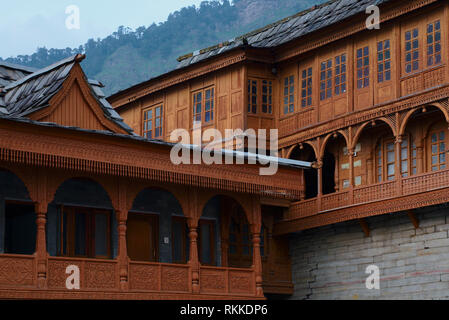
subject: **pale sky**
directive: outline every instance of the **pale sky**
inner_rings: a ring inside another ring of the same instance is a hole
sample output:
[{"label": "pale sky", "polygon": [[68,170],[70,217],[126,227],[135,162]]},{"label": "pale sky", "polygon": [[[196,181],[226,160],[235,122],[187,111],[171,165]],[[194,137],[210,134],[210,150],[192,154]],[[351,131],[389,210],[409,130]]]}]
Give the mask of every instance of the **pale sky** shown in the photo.
[{"label": "pale sky", "polygon": [[[115,31],[121,25],[135,29],[140,26],[148,26],[154,23],[165,21],[169,14],[184,7],[192,5],[200,6],[201,0],[69,0],[0,0],[0,30],[1,34],[0,47],[0,57],[5,58],[22,54],[32,54],[39,47],[56,48],[77,47],[85,42],[90,38],[103,38]],[[80,30],[66,29],[66,21],[69,16],[66,12],[66,8],[71,5],[75,5],[79,8],[80,16]]]}]

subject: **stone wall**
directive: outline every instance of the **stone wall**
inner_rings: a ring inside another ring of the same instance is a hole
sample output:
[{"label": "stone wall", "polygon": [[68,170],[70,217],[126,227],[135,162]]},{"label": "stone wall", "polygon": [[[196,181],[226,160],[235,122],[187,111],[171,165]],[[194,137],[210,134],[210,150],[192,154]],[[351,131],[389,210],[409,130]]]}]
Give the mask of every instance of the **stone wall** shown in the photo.
[{"label": "stone wall", "polygon": [[[449,299],[449,205],[417,209],[415,213],[420,222],[419,228],[415,229],[406,213],[396,213],[367,219],[371,231],[370,236],[366,237],[357,221],[348,222],[306,231],[292,235],[290,241],[290,252],[292,260],[292,271],[295,290],[290,299]],[[370,265],[377,265],[380,271],[380,289],[367,290],[365,283],[368,276],[365,269]]]}]

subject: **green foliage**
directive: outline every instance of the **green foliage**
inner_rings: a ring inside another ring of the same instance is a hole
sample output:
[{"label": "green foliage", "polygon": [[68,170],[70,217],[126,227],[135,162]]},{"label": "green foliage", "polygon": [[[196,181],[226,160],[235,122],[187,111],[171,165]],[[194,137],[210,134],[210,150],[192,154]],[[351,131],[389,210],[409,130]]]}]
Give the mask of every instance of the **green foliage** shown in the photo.
[{"label": "green foliage", "polygon": [[97,79],[106,85],[105,92],[109,94],[126,88],[132,85],[173,69],[177,63],[176,58],[184,54],[222,42],[283,18],[322,2],[324,0],[234,0],[231,4],[230,0],[212,1],[203,1],[199,7],[191,6],[183,8],[169,15],[165,22],[158,24],[153,23],[148,27],[140,27],[135,30],[121,26],[111,35],[103,39],[90,39],[83,45],[76,48],[56,49],[38,48],[36,52],[31,55],[20,55],[14,58],[9,58],[5,61],[37,68],[41,68],[77,53],[85,53],[87,57],[83,62],[83,67],[89,78]]}]

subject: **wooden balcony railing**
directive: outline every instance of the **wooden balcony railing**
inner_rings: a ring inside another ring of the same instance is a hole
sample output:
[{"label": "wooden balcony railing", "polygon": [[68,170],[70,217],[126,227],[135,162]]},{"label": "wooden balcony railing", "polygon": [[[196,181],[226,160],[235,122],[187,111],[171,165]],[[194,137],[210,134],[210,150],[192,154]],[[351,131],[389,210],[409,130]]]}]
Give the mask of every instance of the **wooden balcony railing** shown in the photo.
[{"label": "wooden balcony railing", "polygon": [[312,216],[322,212],[344,207],[403,196],[425,192],[445,187],[449,187],[449,170],[440,171],[420,174],[405,178],[402,178],[397,181],[390,181],[364,186],[357,187],[340,192],[330,194],[315,198],[293,203],[286,214],[284,220],[290,220],[299,219]]},{"label": "wooden balcony railing", "polygon": [[[177,264],[128,261],[128,285],[126,289],[121,288],[119,261],[113,260],[55,257],[48,257],[46,263],[47,267],[46,288],[38,288],[37,273],[37,258],[33,255],[20,255],[0,254],[0,298],[11,297],[9,293],[17,292],[16,298],[49,298],[57,296],[59,298],[93,298],[97,297],[101,299],[115,295],[120,298],[143,299],[147,297],[179,298],[186,299],[194,294],[192,287],[192,267],[188,264]],[[255,272],[253,268],[235,268],[200,266],[199,295],[221,297],[229,297],[256,298],[256,285]],[[68,290],[65,283],[70,274],[66,273],[67,267],[73,265],[78,266],[80,273],[80,290]]]}]

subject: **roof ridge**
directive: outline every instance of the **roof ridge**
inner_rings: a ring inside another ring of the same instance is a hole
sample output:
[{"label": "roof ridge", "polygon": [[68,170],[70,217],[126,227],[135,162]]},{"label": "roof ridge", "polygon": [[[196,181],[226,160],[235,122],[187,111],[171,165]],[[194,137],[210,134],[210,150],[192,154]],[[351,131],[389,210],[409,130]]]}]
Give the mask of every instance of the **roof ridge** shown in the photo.
[{"label": "roof ridge", "polygon": [[85,55],[83,54],[77,54],[61,60],[52,64],[51,65],[41,69],[39,69],[32,73],[18,80],[3,88],[3,91],[7,91],[20,85],[34,78],[42,75],[51,71],[56,68],[69,63],[74,62],[78,62],[82,61],[85,57]]},{"label": "roof ridge", "polygon": [[321,4],[317,4],[307,9],[298,12],[290,16],[286,17],[274,22],[254,30],[244,34],[236,37],[233,39],[226,41],[220,43],[212,46],[183,55],[177,58],[177,61],[180,62],[191,57],[195,56],[195,53],[202,54],[228,45],[239,40],[242,40],[254,35],[261,33],[269,29],[281,24],[289,21],[294,18],[301,16],[313,11],[318,10],[322,8],[330,5],[341,0],[330,0]]}]

